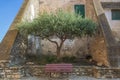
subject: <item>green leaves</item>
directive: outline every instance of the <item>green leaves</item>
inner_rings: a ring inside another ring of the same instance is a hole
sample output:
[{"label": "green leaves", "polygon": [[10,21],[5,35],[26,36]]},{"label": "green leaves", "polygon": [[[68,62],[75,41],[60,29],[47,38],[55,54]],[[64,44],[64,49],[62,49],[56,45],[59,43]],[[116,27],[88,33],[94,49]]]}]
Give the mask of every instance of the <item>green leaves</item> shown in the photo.
[{"label": "green leaves", "polygon": [[56,36],[61,39],[62,38],[65,36],[67,37],[67,39],[76,37],[80,37],[88,35],[88,36],[92,36],[94,33],[95,35],[96,25],[93,21],[89,19],[83,18],[80,16],[74,13],[66,12],[62,11],[58,11],[55,13],[51,13],[47,14],[49,13],[40,14],[39,17],[35,18],[32,22],[22,22],[22,24],[18,25],[18,30],[19,30],[21,34],[26,35],[31,34],[40,36],[44,38],[47,38],[52,36]]}]

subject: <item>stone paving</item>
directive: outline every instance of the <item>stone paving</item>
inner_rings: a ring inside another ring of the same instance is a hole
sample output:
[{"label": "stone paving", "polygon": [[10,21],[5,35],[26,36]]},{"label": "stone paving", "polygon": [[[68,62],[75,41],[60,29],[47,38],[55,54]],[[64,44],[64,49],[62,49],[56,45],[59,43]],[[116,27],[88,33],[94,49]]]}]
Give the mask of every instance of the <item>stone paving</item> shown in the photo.
[{"label": "stone paving", "polygon": [[21,79],[0,79],[1,80],[120,80],[120,78],[118,79],[98,79],[90,77],[84,76],[70,76],[67,78],[46,78],[48,77],[43,78],[31,77],[25,77]]}]

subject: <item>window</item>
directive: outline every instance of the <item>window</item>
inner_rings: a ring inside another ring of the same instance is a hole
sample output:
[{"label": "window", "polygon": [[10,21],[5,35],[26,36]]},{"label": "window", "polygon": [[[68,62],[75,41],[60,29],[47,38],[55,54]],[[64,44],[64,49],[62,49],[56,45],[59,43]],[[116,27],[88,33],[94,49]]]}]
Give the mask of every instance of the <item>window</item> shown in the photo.
[{"label": "window", "polygon": [[75,9],[75,13],[80,14],[84,19],[85,15],[85,10],[84,5],[75,5],[74,8]]},{"label": "window", "polygon": [[112,20],[120,20],[120,10],[118,9],[114,9],[110,11],[112,11]]}]

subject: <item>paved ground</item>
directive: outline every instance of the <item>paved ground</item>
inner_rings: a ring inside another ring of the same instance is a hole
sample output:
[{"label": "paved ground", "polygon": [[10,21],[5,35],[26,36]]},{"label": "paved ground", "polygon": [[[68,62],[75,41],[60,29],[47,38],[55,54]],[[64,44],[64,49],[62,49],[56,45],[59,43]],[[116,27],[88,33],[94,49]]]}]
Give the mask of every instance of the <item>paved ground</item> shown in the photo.
[{"label": "paved ground", "polygon": [[[82,77],[78,76],[71,76],[69,77],[64,79],[62,78],[63,79],[57,78],[40,78],[34,77],[30,77],[19,79],[18,80],[120,80],[120,79],[96,79],[91,77],[81,76]],[[0,79],[1,80],[16,80],[18,79]]]}]

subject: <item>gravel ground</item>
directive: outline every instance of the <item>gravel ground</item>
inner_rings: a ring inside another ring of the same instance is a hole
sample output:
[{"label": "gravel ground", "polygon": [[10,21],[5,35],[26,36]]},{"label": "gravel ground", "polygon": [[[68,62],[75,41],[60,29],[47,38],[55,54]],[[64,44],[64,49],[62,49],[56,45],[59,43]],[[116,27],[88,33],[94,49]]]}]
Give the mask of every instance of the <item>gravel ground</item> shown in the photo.
[{"label": "gravel ground", "polygon": [[98,79],[90,77],[84,76],[71,76],[67,78],[61,78],[63,79],[57,78],[49,78],[45,77],[47,78],[43,78],[31,77],[25,77],[21,79],[0,79],[1,80],[120,80],[120,78],[118,79]]}]

